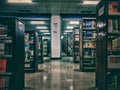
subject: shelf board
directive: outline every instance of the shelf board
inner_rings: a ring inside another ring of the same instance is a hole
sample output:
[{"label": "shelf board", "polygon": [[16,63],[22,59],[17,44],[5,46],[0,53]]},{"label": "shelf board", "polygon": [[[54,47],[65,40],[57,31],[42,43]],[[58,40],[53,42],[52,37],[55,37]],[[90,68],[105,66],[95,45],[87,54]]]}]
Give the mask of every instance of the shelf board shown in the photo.
[{"label": "shelf board", "polygon": [[86,56],[87,57],[82,57],[85,59],[95,59],[97,57]]},{"label": "shelf board", "polygon": [[120,68],[108,68],[108,71],[112,72],[116,71],[120,71]]},{"label": "shelf board", "polygon": [[7,40],[12,40],[12,37],[2,36],[0,34],[0,39]]},{"label": "shelf board", "polygon": [[120,52],[120,49],[111,49],[113,50],[109,49],[108,48],[108,52]]},{"label": "shelf board", "polygon": [[94,40],[83,40],[83,42],[88,41],[95,41],[95,38],[92,39]]},{"label": "shelf board", "polygon": [[12,55],[2,55],[1,54],[0,59],[7,59],[12,58]]},{"label": "shelf board", "polygon": [[120,90],[120,88],[118,87],[108,87],[108,90]]},{"label": "shelf board", "polygon": [[120,32],[108,32],[108,35],[120,35]]},{"label": "shelf board", "polygon": [[114,17],[119,16],[120,16],[120,12],[115,12],[117,13],[109,13],[108,16],[111,17],[116,16]]},{"label": "shelf board", "polygon": [[7,73],[3,72],[3,74],[1,71],[0,76],[1,77],[11,76],[13,74],[11,73]]},{"label": "shelf board", "polygon": [[84,67],[84,69],[89,69],[87,70],[91,69],[95,69],[97,67]]},{"label": "shelf board", "polygon": [[96,18],[81,18],[84,20],[96,20]]},{"label": "shelf board", "polygon": [[96,28],[83,28],[83,31],[90,30],[94,30],[95,32]]},{"label": "shelf board", "polygon": [[110,55],[107,57],[120,57],[120,55]]},{"label": "shelf board", "polygon": [[83,49],[97,49],[94,47],[95,48],[91,47],[83,47]]},{"label": "shelf board", "polygon": [[89,37],[83,37],[83,40],[87,39],[88,41],[88,39],[95,40],[95,38]]}]

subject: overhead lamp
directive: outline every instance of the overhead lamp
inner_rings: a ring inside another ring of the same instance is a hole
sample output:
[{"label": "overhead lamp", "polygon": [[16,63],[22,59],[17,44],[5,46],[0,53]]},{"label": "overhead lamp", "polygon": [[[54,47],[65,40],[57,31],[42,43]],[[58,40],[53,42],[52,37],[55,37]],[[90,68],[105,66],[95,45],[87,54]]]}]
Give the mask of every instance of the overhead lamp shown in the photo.
[{"label": "overhead lamp", "polygon": [[92,1],[83,1],[83,4],[91,5],[95,5],[98,4],[99,1],[94,1],[90,0]]},{"label": "overhead lamp", "polygon": [[70,21],[70,24],[79,24],[79,21]]},{"label": "overhead lamp", "polygon": [[68,26],[65,28],[69,29],[73,29],[73,26]]},{"label": "overhead lamp", "polygon": [[46,33],[50,31],[48,30],[40,30],[40,32],[46,32]]},{"label": "overhead lamp", "polygon": [[45,35],[50,35],[50,33],[44,33],[44,35],[47,34]]},{"label": "overhead lamp", "polygon": [[29,23],[34,24],[45,24],[45,22],[43,21],[32,21]]},{"label": "overhead lamp", "polygon": [[7,0],[8,3],[32,3],[32,0]]},{"label": "overhead lamp", "polygon": [[47,29],[47,27],[45,26],[37,26],[36,29]]},{"label": "overhead lamp", "polygon": [[66,34],[68,32],[73,32],[73,30],[65,30]]}]

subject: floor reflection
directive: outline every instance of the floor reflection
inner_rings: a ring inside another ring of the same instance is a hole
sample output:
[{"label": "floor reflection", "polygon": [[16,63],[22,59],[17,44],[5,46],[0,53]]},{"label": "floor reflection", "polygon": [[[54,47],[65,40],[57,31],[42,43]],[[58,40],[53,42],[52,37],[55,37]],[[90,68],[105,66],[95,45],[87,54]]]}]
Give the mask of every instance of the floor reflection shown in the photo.
[{"label": "floor reflection", "polygon": [[72,62],[72,57],[63,57],[62,59],[54,60],[50,60],[50,59],[42,64],[39,64],[39,71],[35,73],[26,73],[25,76],[25,89],[23,90],[95,90],[95,73],[93,72],[83,72],[79,71],[79,64],[73,63]]}]

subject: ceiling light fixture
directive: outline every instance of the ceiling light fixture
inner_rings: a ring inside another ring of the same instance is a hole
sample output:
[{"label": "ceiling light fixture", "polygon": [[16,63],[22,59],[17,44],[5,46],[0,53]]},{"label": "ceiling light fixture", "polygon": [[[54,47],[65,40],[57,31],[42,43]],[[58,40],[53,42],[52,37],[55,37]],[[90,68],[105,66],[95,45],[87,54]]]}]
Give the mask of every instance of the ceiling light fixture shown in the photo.
[{"label": "ceiling light fixture", "polygon": [[98,4],[99,1],[83,1],[83,4],[86,4],[89,5],[87,4],[91,5],[89,4],[94,5]]},{"label": "ceiling light fixture", "polygon": [[43,21],[32,21],[29,23],[34,24],[45,24],[45,22]]},{"label": "ceiling light fixture", "polygon": [[32,0],[7,0],[8,3],[32,3]]},{"label": "ceiling light fixture", "polygon": [[45,35],[50,35],[50,33],[44,33],[44,35],[47,34]]},{"label": "ceiling light fixture", "polygon": [[68,26],[65,28],[69,29],[73,29],[73,26]]},{"label": "ceiling light fixture", "polygon": [[47,27],[45,26],[37,26],[36,29],[47,29]]},{"label": "ceiling light fixture", "polygon": [[73,32],[73,30],[65,30],[66,34],[68,32]]},{"label": "ceiling light fixture", "polygon": [[70,24],[79,24],[79,21],[70,21]]},{"label": "ceiling light fixture", "polygon": [[40,30],[40,32],[43,32],[48,33],[50,31],[48,30]]}]

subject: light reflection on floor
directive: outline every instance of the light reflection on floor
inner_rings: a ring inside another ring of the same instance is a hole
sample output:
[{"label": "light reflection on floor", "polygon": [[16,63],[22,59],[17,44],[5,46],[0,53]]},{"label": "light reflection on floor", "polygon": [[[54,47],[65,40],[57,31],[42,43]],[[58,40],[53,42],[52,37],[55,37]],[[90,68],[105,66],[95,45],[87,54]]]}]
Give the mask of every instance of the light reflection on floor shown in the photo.
[{"label": "light reflection on floor", "polygon": [[[40,64],[39,65],[39,71],[35,73],[26,73],[25,76],[25,89],[23,90],[95,90],[95,73],[93,72],[83,72],[79,71],[79,64],[72,63],[72,57],[64,57],[61,59],[55,60],[51,60],[44,62],[46,63]],[[77,72],[76,70],[77,68]]]}]

